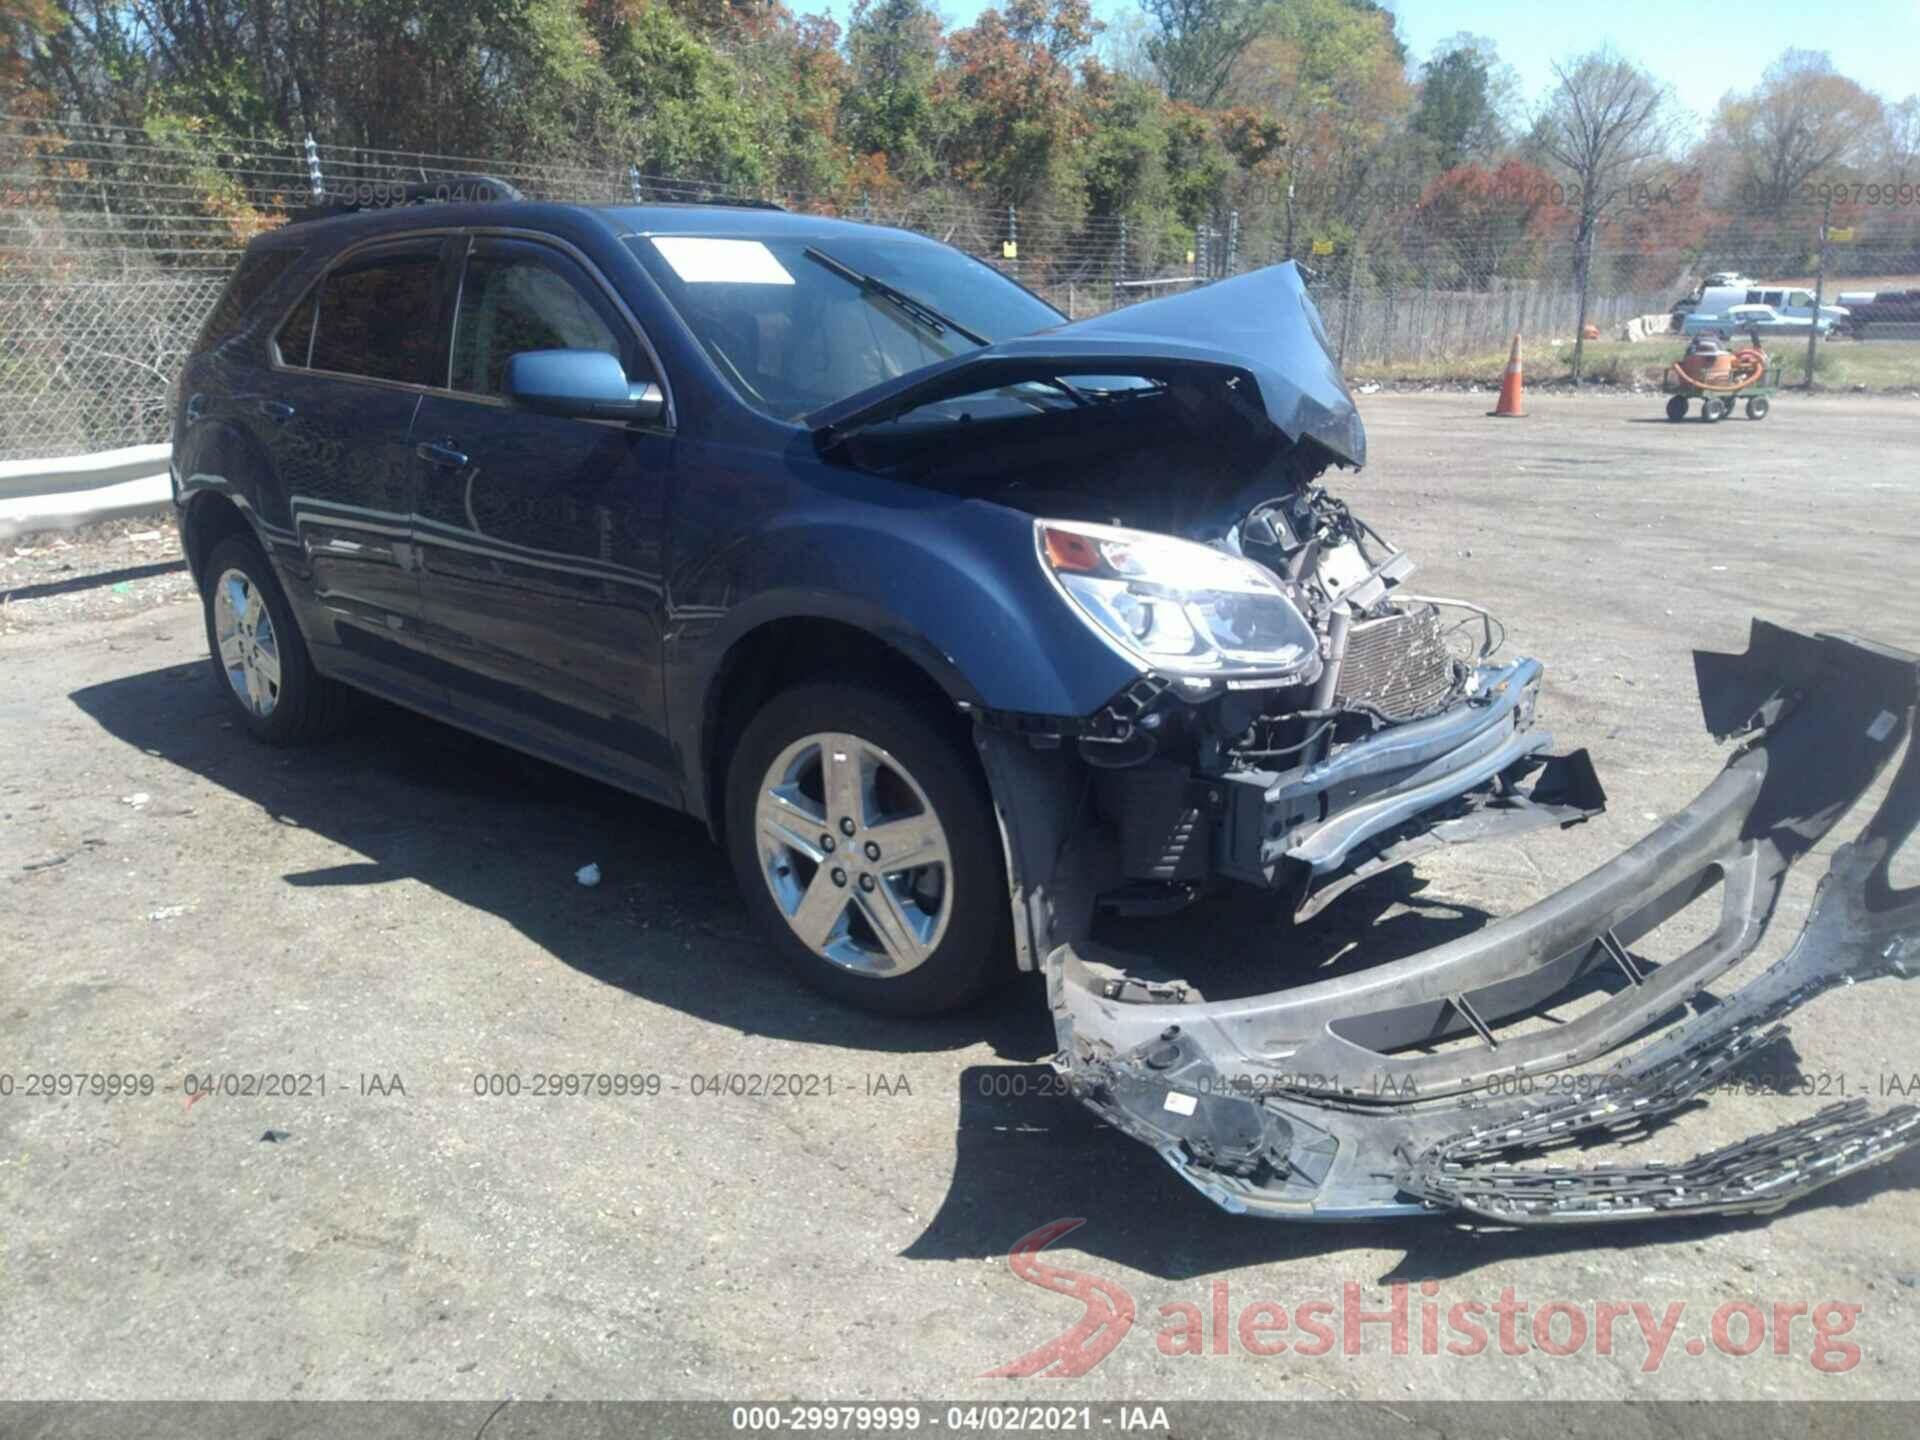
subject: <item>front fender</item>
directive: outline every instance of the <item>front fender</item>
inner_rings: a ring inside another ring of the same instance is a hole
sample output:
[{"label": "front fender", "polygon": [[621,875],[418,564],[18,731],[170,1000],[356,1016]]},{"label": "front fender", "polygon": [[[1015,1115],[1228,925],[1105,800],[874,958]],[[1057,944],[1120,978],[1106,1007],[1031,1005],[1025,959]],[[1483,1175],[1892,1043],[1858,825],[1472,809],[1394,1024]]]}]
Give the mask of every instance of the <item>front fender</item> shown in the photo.
[{"label": "front fender", "polygon": [[711,695],[736,647],[769,624],[798,618],[828,620],[859,629],[918,665],[959,705],[1064,718],[1093,714],[1139,673],[1078,619],[1047,583],[1035,555],[1030,517],[997,505],[890,486],[892,503],[878,505],[830,496],[822,508],[781,514],[717,547],[695,573],[677,577],[671,591],[666,663],[670,731],[689,777],[705,773],[703,732]]}]

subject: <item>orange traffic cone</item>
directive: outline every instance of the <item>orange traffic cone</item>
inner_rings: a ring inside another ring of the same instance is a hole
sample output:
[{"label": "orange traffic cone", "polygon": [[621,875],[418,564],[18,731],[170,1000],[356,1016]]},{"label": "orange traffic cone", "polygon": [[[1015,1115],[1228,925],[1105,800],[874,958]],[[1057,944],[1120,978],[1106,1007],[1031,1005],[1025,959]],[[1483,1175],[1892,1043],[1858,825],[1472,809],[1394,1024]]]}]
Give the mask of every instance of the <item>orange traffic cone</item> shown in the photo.
[{"label": "orange traffic cone", "polygon": [[1488,412],[1490,416],[1506,418],[1522,418],[1526,414],[1523,404],[1523,379],[1520,346],[1520,336],[1517,331],[1513,338],[1509,360],[1506,366],[1495,411]]}]

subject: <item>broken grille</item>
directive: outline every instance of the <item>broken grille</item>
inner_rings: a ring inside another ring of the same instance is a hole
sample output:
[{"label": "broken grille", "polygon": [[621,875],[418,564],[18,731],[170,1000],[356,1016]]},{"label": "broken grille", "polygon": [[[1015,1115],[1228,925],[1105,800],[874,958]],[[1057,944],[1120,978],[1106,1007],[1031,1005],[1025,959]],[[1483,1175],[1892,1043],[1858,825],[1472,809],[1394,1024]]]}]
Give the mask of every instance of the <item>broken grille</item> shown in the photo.
[{"label": "broken grille", "polygon": [[1447,645],[1438,609],[1427,606],[1352,625],[1336,684],[1337,704],[1368,707],[1394,720],[1408,720],[1433,712],[1449,699],[1457,683],[1456,663]]}]

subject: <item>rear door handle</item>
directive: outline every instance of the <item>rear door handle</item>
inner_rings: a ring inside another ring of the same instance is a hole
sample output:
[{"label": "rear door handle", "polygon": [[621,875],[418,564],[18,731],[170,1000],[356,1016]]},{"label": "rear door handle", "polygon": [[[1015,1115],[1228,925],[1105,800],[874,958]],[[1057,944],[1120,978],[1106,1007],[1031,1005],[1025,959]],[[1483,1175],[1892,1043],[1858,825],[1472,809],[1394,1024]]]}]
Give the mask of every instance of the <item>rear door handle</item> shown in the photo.
[{"label": "rear door handle", "polygon": [[258,403],[259,413],[276,423],[283,423],[295,414],[295,407],[282,401],[262,399]]},{"label": "rear door handle", "polygon": [[469,464],[469,456],[448,442],[435,442],[422,442],[416,446],[416,455],[422,460],[437,466],[452,468],[463,468]]}]

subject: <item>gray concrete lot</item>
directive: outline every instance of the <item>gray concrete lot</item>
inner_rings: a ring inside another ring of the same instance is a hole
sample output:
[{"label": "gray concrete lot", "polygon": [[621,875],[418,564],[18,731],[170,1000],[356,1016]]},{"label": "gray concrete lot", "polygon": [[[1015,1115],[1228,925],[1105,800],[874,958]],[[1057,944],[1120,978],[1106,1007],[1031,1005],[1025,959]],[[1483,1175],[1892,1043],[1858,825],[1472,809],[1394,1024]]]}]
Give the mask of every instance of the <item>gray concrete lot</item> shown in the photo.
[{"label": "gray concrete lot", "polygon": [[[1517,1233],[1438,1220],[1370,1226],[1286,1226],[1230,1219],[1047,1085],[1051,1029],[1031,976],[973,1015],[911,1024],[842,1011],[796,986],[746,927],[722,857],[691,822],[431,723],[378,707],[347,737],[304,754],[258,748],[228,725],[207,678],[198,602],[167,582],[144,604],[88,608],[84,567],[10,608],[0,666],[0,1076],[0,1398],[994,1397],[1368,1398],[1915,1397],[1920,1288],[1920,1158],[1853,1178],[1770,1220]],[[1527,902],[1610,855],[1707,782],[1724,758],[1698,725],[1689,650],[1741,648],[1750,615],[1919,647],[1920,405],[1869,398],[1780,399],[1766,422],[1665,423],[1656,397],[1536,398],[1527,420],[1491,421],[1485,395],[1377,395],[1365,401],[1374,464],[1334,483],[1373,524],[1419,557],[1418,589],[1486,601],[1549,670],[1542,714],[1564,745],[1591,747],[1613,800],[1606,817],[1576,830],[1461,854],[1355,892],[1299,932],[1249,926],[1244,908],[1192,912],[1177,930],[1269,972],[1415,949]],[[1920,1073],[1920,988],[1879,981],[1803,1011],[1778,1069],[1831,1097]],[[1012,1274],[1008,1247],[1060,1217],[1085,1218],[1046,1258],[1126,1290],[1137,1318],[1106,1360],[1081,1378],[985,1378],[1081,1318],[1082,1305]],[[1319,1301],[1383,1310],[1396,1282],[1411,1284],[1409,1356],[1367,1324],[1356,1354],[1261,1356],[1212,1328],[1215,1309]],[[1533,1343],[1534,1311],[1606,1301],[1686,1308],[1657,1367],[1632,1317],[1563,1358]],[[1508,1286],[1526,1311],[1509,1355],[1494,1334],[1480,1355],[1422,1354],[1421,1304],[1496,1303]],[[1679,1153],[1774,1125],[1820,1097],[1730,1094],[1638,1153]],[[1776,1353],[1775,1303],[1862,1307],[1823,1374],[1805,1316]],[[29,1093],[33,1075],[152,1076],[152,1093],[109,1099]],[[185,1096],[188,1075],[298,1076],[295,1094]],[[640,1095],[532,1095],[536,1075],[636,1076]],[[1729,1301],[1760,1306],[1766,1340],[1742,1357],[1743,1319],[1713,1344],[1710,1315]],[[1775,929],[1796,929],[1821,860],[1802,872]],[[1204,1320],[1203,1354],[1156,1338],[1184,1325],[1186,1304]],[[514,1077],[521,1094],[482,1095],[488,1077]]]}]

